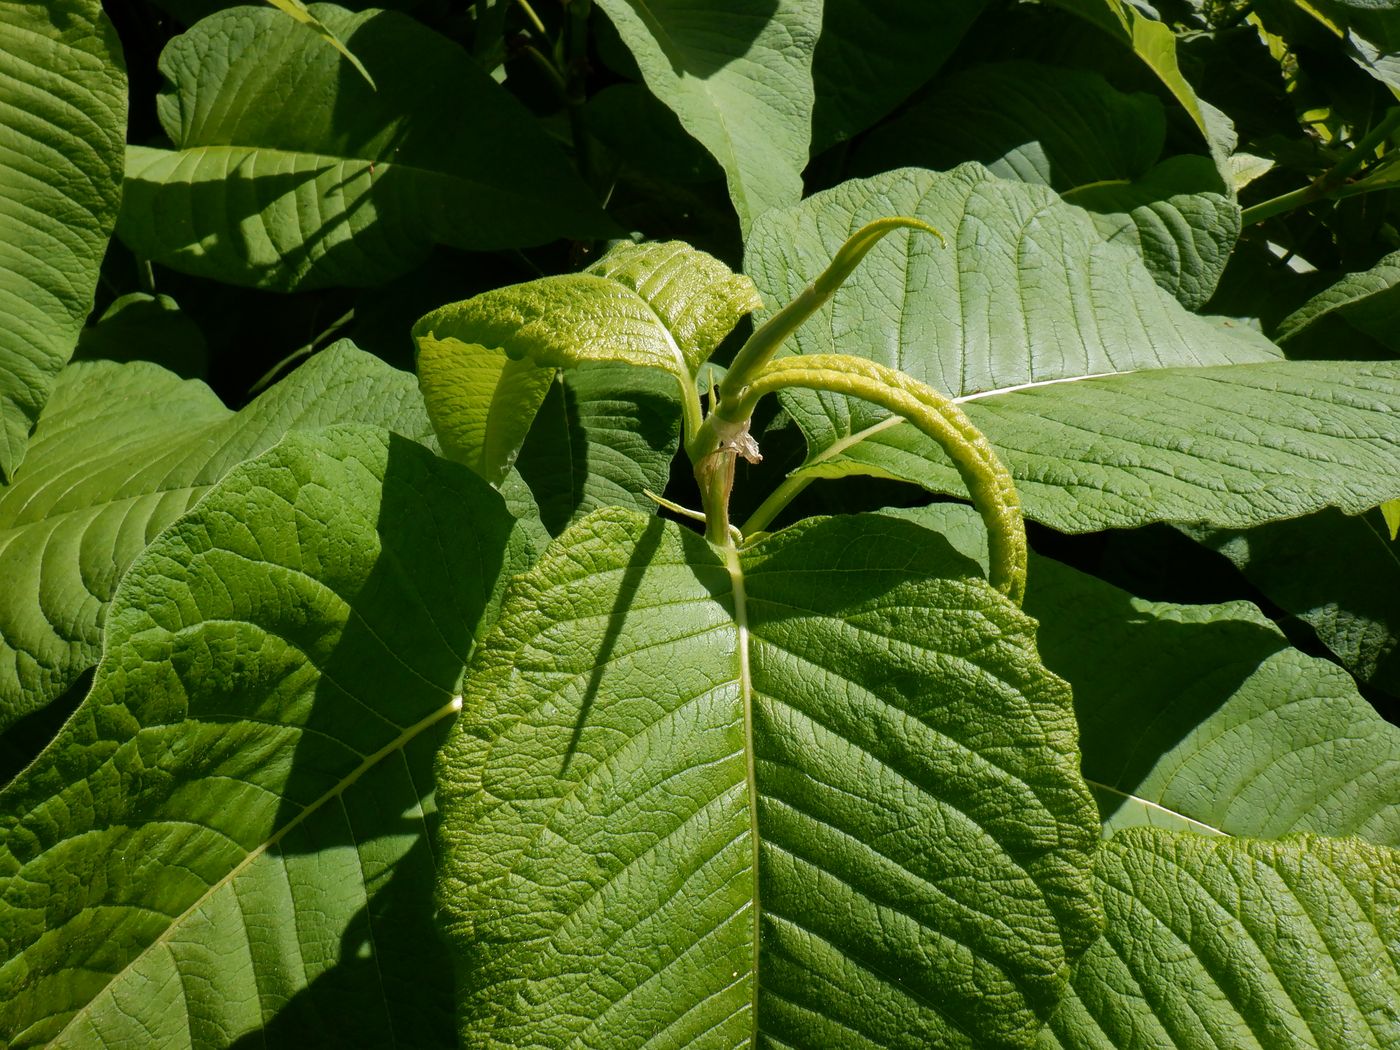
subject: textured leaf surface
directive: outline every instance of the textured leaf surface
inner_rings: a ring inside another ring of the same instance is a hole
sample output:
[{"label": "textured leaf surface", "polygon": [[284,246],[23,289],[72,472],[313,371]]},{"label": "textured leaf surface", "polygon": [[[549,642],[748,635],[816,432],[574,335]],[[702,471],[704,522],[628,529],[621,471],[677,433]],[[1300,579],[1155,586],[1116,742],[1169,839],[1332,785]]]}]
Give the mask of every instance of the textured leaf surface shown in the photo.
[{"label": "textured leaf surface", "polygon": [[740,319],[761,304],[752,282],[711,256],[679,242],[618,246],[583,273],[554,276],[495,289],[426,314],[414,327],[420,381],[427,409],[445,451],[496,484],[510,467],[553,380],[554,370],[590,363],[609,363],[660,369],[691,388],[693,375]]},{"label": "textured leaf surface", "polygon": [[35,434],[32,453],[18,479],[0,492],[0,629],[0,728],[57,696],[97,659],[104,611],[129,563],[163,528],[191,506],[234,465],[270,447],[287,432],[351,421],[379,424],[424,441],[431,434],[411,375],[394,370],[346,342],[330,347],[237,414],[228,410],[202,382],[184,381],[151,364],[75,363],[65,372]]},{"label": "textured leaf surface", "polygon": [[469,1045],[694,1046],[990,1047],[1027,1045],[1095,921],[1082,867],[1097,827],[1079,775],[1068,689],[1038,665],[1028,621],[982,582],[974,566],[927,533],[903,522],[858,517],[807,523],[728,555],[674,524],[613,509],[588,517],[563,535],[507,595],[498,627],[470,672],[465,712],[438,766],[447,866],[439,897],[458,950],[461,1033]]},{"label": "textured leaf surface", "polygon": [[812,153],[849,139],[884,116],[936,72],[957,47],[967,29],[987,5],[985,0],[951,0],[937,4],[909,4],[896,0],[825,0],[822,6],[821,31],[811,68],[817,98],[813,114]]},{"label": "textured leaf surface", "polygon": [[432,923],[431,760],[457,705],[452,694],[476,634],[493,614],[501,574],[520,569],[526,551],[498,496],[468,471],[379,429],[342,427],[321,435],[293,435],[262,457],[235,469],[205,501],[149,547],[125,578],[109,618],[106,649],[91,692],[54,744],[0,796],[0,1034],[9,1046],[213,1046],[248,1036],[261,1045],[444,1045],[452,1036],[450,976]]},{"label": "textured leaf surface", "polygon": [[[1048,558],[1032,556],[1025,609],[1039,620],[1038,642],[1046,665],[1072,685],[1081,737],[1083,772],[1095,793],[1107,832],[1141,824],[1212,834],[1275,837],[1299,831],[1355,835],[1392,847],[1400,843],[1400,729],[1384,720],[1334,664],[1299,653],[1257,608],[1245,602],[1189,605],[1147,601]],[[986,533],[976,512],[966,505],[946,503],[907,511],[888,511],[939,533],[963,553],[986,565]]]},{"label": "textured leaf surface", "polygon": [[1167,128],[1162,105],[1153,95],[1120,92],[1095,72],[1029,62],[1000,62],[970,67],[943,80],[937,90],[870,135],[857,154],[860,169],[874,172],[909,164],[943,171],[964,160],[977,160],[998,176],[1049,186],[1075,205],[1091,211],[1104,237],[1134,246],[1159,284],[1193,310],[1209,300],[1239,235],[1240,209],[1224,195],[1225,187],[1213,162],[1207,157],[1175,156],[1159,163]]},{"label": "textured leaf surface", "polygon": [[610,226],[566,161],[528,114],[457,46],[406,16],[378,10],[354,14],[328,4],[312,4],[309,10],[359,56],[379,84],[376,92],[313,30],[270,8],[240,7],[218,12],[167,45],[160,67],[172,86],[158,101],[159,116],[175,150],[130,147],[119,234],[137,253],[183,271],[239,284],[283,290],[380,283],[419,264],[435,242],[475,250],[538,244],[564,236],[589,237],[609,233]]},{"label": "textured leaf surface", "polygon": [[[914,214],[947,233],[948,250],[925,238],[890,236],[877,246],[853,278],[791,341],[800,353],[851,352],[895,367],[955,397],[1013,471],[1026,515],[1066,531],[1085,531],[1165,520],[1200,521],[1239,527],[1336,506],[1352,511],[1364,510],[1400,492],[1400,368],[1393,363],[1282,362],[1277,347],[1232,322],[1191,315],[1155,284],[1133,252],[1104,242],[1086,215],[1039,187],[997,178],[969,164],[944,175],[911,168],[842,185],[761,222],[749,247],[748,266],[768,300],[782,303],[815,276],[848,235],[879,214]],[[875,407],[841,396],[790,391],[782,399],[806,435],[810,455],[797,474],[813,478],[872,472],[960,495],[961,483],[934,444]]]},{"label": "textured leaf surface", "polygon": [[675,383],[653,371],[607,364],[587,365],[560,374],[542,406],[515,466],[532,491],[544,524],[555,536],[580,516],[605,506],[627,506],[652,514],[657,506],[644,492],[661,493],[667,485],[680,434],[680,415]]},{"label": "textured leaf surface", "polygon": [[807,162],[813,105],[812,62],[822,18],[822,0],[716,0],[697,6],[689,0],[597,0],[637,62],[649,90],[674,111],[687,131],[710,151],[725,172],[730,195],[745,231],[766,209],[793,204],[802,196],[801,173]]},{"label": "textured leaf surface", "polygon": [[73,350],[86,315],[91,310],[98,272],[118,211],[126,120],[126,78],[121,48],[114,29],[97,0],[8,0],[0,5],[0,133],[0,480],[10,479],[24,457],[29,436],[57,376]]},{"label": "textured leaf surface", "polygon": [[1332,510],[1303,518],[1277,522],[1246,531],[1190,529],[1191,536],[1228,557],[1271,601],[1311,626],[1320,640],[1357,677],[1400,698],[1400,554],[1379,511],[1352,517]]},{"label": "textured leaf surface", "polygon": [[1217,839],[1142,829],[1120,833],[1102,847],[1095,870],[1109,921],[1104,936],[1080,962],[1073,991],[1042,1036],[1041,1047],[1068,1050],[1303,1050],[1386,1050],[1400,1041],[1400,853],[1356,841],[1303,836],[1278,842]]},{"label": "textured leaf surface", "polygon": [[1362,331],[1396,349],[1400,349],[1400,337],[1396,333],[1400,323],[1400,251],[1386,256],[1369,270],[1347,275],[1310,299],[1279,324],[1275,337],[1281,342],[1288,340],[1328,315],[1337,314]]}]

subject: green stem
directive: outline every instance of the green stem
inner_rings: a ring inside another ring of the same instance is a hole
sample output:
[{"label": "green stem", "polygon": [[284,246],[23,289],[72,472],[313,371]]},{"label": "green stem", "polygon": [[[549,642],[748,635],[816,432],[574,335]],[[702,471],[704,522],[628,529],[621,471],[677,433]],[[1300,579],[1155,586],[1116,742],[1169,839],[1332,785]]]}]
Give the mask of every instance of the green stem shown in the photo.
[{"label": "green stem", "polygon": [[1367,161],[1373,157],[1377,148],[1386,142],[1400,126],[1400,106],[1389,111],[1385,117],[1332,167],[1308,185],[1244,209],[1241,219],[1244,225],[1253,225],[1311,203],[1327,198],[1353,195],[1346,192],[1345,181]]},{"label": "green stem", "polygon": [[740,529],[741,533],[746,537],[766,529],[771,522],[817,478],[812,474],[793,473],[787,476],[747,519]]},{"label": "green stem", "polygon": [[516,0],[518,6],[522,9],[526,16],[533,26],[536,31],[542,38],[547,39],[548,35],[544,24],[529,2],[529,0]]},{"label": "green stem", "polygon": [[1024,523],[1013,479],[985,437],[950,399],[903,373],[864,359],[835,354],[794,356],[773,362],[743,393],[734,410],[747,418],[761,397],[785,388],[801,387],[845,393],[872,402],[904,418],[939,444],[953,462],[988,530],[991,584],[1019,605],[1024,596],[1028,557]]},{"label": "green stem", "polygon": [[[901,227],[930,233],[943,242],[942,234],[924,221],[909,217],[888,217],[869,223],[848,238],[826,269],[796,297],[756,330],[736,354],[720,387],[720,405],[733,401],[739,393],[769,362],[785,340],[833,296],[869,251],[887,234]],[[747,417],[730,417],[731,423]]]}]

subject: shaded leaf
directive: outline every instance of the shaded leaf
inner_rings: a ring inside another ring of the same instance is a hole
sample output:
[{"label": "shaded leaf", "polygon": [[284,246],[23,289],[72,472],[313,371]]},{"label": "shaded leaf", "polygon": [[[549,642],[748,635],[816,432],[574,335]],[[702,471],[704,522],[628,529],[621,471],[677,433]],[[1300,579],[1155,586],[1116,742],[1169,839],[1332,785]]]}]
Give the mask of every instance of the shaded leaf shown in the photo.
[{"label": "shaded leaf", "polygon": [[119,234],[135,252],[176,269],[229,282],[281,290],[380,283],[419,264],[434,243],[476,250],[539,244],[558,238],[603,236],[612,229],[588,191],[531,116],[454,44],[405,15],[380,10],[353,14],[329,4],[312,4],[309,11],[357,53],[380,85],[375,92],[309,27],[292,24],[272,8],[241,7],[219,12],[172,41],[161,55],[161,69],[172,86],[157,100],[161,121],[175,148],[130,147]]},{"label": "shaded leaf", "polygon": [[971,564],[908,523],[849,517],[804,523],[739,553],[721,551],[674,524],[614,509],[589,516],[564,534],[508,594],[498,627],[472,669],[464,711],[438,766],[448,865],[439,896],[458,953],[461,1038],[504,1045],[749,1045],[757,1039],[792,1046],[1026,1046],[1058,996],[1069,961],[1096,929],[1081,870],[1097,827],[1078,773],[1068,690],[1037,663],[1028,621],[982,581]]},{"label": "shaded leaf", "polygon": [[1338,314],[1350,324],[1400,352],[1400,337],[1396,334],[1400,324],[1400,251],[1384,257],[1369,270],[1346,275],[1310,299],[1279,323],[1275,336],[1281,342],[1291,339],[1328,315]]},{"label": "shaded leaf", "polygon": [[807,162],[813,101],[812,61],[822,17],[820,0],[711,0],[700,13],[684,0],[596,0],[632,54],[650,91],[674,111],[685,129],[711,152],[726,174],[730,195],[745,232],[766,209],[793,204],[802,194],[801,173]]},{"label": "shaded leaf", "polygon": [[493,616],[501,577],[521,567],[527,552],[499,498],[469,472],[408,441],[371,428],[340,428],[322,435],[293,435],[264,456],[235,468],[193,512],[165,532],[132,566],[112,606],[104,655],[90,694],[51,747],[0,796],[0,1035],[11,1045],[227,1045],[244,1034],[280,1045],[443,1045],[451,1033],[450,977],[433,928],[430,765],[435,747],[460,703],[452,695],[474,640]]},{"label": "shaded leaf", "polygon": [[10,480],[26,454],[28,439],[58,374],[74,349],[81,327],[92,306],[99,269],[117,214],[127,113],[125,68],[120,43],[98,0],[8,0],[0,6],[0,103],[5,115],[0,122],[0,480]]},{"label": "shaded leaf", "polygon": [[373,79],[360,61],[329,28],[312,14],[303,0],[265,0],[271,5],[301,24],[308,26],[351,63],[372,88],[376,86]]},{"label": "shaded leaf", "polygon": [[390,426],[416,439],[429,440],[430,432],[412,376],[392,369],[345,342],[328,348],[237,414],[228,410],[202,382],[184,381],[147,362],[118,365],[106,362],[74,364],[64,373],[37,429],[32,454],[17,481],[0,490],[0,574],[9,584],[0,590],[0,729],[56,696],[97,659],[106,606],[130,563],[163,528],[193,505],[234,465],[270,447],[289,431],[323,427],[336,422],[357,421]]},{"label": "shaded leaf", "polygon": [[174,372],[183,378],[203,378],[207,370],[207,346],[199,328],[171,297],[137,292],[119,297],[107,309],[97,323],[82,330],[74,356],[74,360],[150,361]]},{"label": "shaded leaf", "polygon": [[1400,854],[1357,841],[1301,836],[1278,842],[1219,839],[1140,829],[1119,834],[1102,846],[1095,868],[1109,922],[1104,934],[1075,971],[1074,992],[1056,1014],[1039,1044],[1047,1050],[1215,1050],[1220,1047],[1305,1048],[1385,1050],[1400,1041]]}]

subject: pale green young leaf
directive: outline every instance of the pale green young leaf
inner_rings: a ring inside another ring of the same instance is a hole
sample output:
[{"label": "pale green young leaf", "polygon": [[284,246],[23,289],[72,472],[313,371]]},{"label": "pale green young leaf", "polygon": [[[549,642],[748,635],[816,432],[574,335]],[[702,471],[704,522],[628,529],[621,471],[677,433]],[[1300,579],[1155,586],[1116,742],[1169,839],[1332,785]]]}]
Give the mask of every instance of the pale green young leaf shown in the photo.
[{"label": "pale green young leaf", "polygon": [[99,269],[118,211],[127,113],[127,82],[121,44],[98,0],[6,0],[0,4],[0,132],[0,481],[11,479],[25,456],[29,436],[92,307]]},{"label": "pale green young leaf", "polygon": [[420,380],[427,408],[445,452],[496,484],[514,460],[557,369],[601,362],[658,369],[671,375],[698,417],[692,376],[739,320],[762,304],[752,282],[709,255],[679,242],[619,245],[583,273],[554,276],[491,290],[471,299],[442,307],[421,318],[413,328]]},{"label": "pale green young leaf", "polygon": [[106,608],[129,564],[162,529],[193,505],[232,467],[270,447],[289,432],[354,421],[389,427],[416,440],[431,441],[431,432],[413,379],[343,341],[326,349],[242,410],[234,414],[201,382],[185,381],[150,363],[75,362],[61,377],[35,433],[32,454],[14,484],[0,488],[0,577],[8,582],[0,591],[0,729],[57,697],[97,658]]},{"label": "pale green young leaf", "polygon": [[1041,1050],[1218,1050],[1223,1047],[1268,1050],[1390,1050],[1400,1039],[1400,853],[1352,839],[1332,839],[1305,835],[1274,842],[1210,838],[1136,828],[1115,836],[1101,847],[1095,870],[1108,921],[1103,937],[1078,964],[1071,994],[1042,1033]]},{"label": "pale green young leaf", "polygon": [[701,11],[685,0],[596,0],[631,53],[652,93],[674,111],[685,129],[710,151],[725,172],[730,196],[745,232],[766,209],[794,204],[802,195],[801,173],[807,164],[813,104],[812,61],[822,19],[822,0],[711,0]]},{"label": "pale green young leaf", "polygon": [[458,955],[460,1036],[468,1045],[953,1047],[1028,1046],[1060,994],[1070,962],[1097,928],[1083,868],[1098,828],[1079,774],[1069,691],[1037,662],[1030,621],[984,584],[974,566],[927,532],[894,520],[843,518],[807,522],[738,552],[720,550],[675,524],[614,508],[591,515],[563,534],[506,595],[500,623],[469,672],[464,710],[438,765],[446,860],[439,898]]},{"label": "pale green young leaf", "polygon": [[108,618],[104,653],[91,692],[51,746],[0,797],[0,1037],[7,1046],[227,1046],[246,1036],[260,1046],[445,1046],[452,1032],[450,965],[434,928],[431,762],[459,703],[453,694],[476,639],[493,618],[503,577],[522,569],[529,552],[499,497],[469,471],[375,427],[340,427],[317,435],[290,434],[279,446],[237,468],[139,557],[123,581]]},{"label": "pale green young leaf", "polygon": [[453,43],[405,15],[389,11],[349,12],[330,4],[312,4],[308,11],[357,53],[379,83],[376,92],[307,26],[294,24],[272,8],[237,7],[215,13],[166,46],[159,66],[170,83],[157,108],[173,150],[130,146],[118,233],[138,254],[186,272],[234,283],[283,290],[379,283],[417,266],[435,243],[478,251],[537,244],[563,237],[606,236],[613,228],[563,155],[526,111]]}]

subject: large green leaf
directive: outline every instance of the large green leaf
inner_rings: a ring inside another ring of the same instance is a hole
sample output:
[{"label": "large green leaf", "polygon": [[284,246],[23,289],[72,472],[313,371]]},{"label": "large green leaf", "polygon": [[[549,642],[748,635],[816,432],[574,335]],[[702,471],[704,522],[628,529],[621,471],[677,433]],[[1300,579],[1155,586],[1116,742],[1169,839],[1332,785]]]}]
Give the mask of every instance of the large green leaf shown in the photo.
[{"label": "large green leaf", "polygon": [[7,42],[0,50],[0,480],[11,478],[25,455],[28,438],[57,376],[72,352],[93,299],[99,268],[117,215],[127,111],[125,66],[119,41],[98,0],[6,0],[0,4],[0,36]]},{"label": "large green leaf", "polygon": [[936,72],[957,47],[967,29],[987,5],[987,0],[948,0],[935,4],[911,4],[898,0],[825,0],[822,6],[821,29],[812,64],[815,98],[812,134],[812,153],[849,139],[883,117]]},{"label": "large green leaf", "polygon": [[499,625],[469,672],[465,708],[438,765],[447,862],[439,899],[458,952],[461,1035],[468,1045],[615,1047],[644,1046],[1025,1047],[1058,997],[1069,962],[1096,929],[1083,866],[1098,826],[1079,772],[1068,689],[1038,664],[1029,621],[983,582],[974,565],[916,526],[881,518],[839,518],[805,523],[740,552],[720,550],[670,522],[616,509],[589,516],[564,534],[508,593]]},{"label": "large green leaf", "polygon": [[1153,95],[1121,93],[1096,73],[1030,62],[1002,62],[972,66],[940,81],[938,88],[865,140],[856,158],[859,169],[873,172],[910,164],[940,170],[976,159],[998,176],[1050,186],[1071,202],[1094,213],[1096,224],[1108,239],[1122,239],[1137,249],[1158,282],[1191,309],[1203,305],[1213,292],[1240,232],[1240,212],[1209,157],[1174,156],[1158,164],[1167,131],[1162,105]]},{"label": "large green leaf", "polygon": [[713,0],[698,6],[688,0],[596,0],[632,54],[651,92],[674,111],[686,130],[710,151],[725,172],[731,197],[745,231],[766,209],[793,204],[802,196],[801,173],[807,162],[813,105],[812,63],[822,18],[822,0]]},{"label": "large green leaf", "polygon": [[679,242],[621,244],[582,273],[559,275],[495,289],[428,313],[413,327],[421,386],[428,411],[445,452],[497,484],[510,467],[553,380],[555,369],[602,363],[657,369],[674,377],[699,414],[692,377],[741,318],[761,305],[752,281],[711,256]]},{"label": "large green leaf", "polygon": [[542,404],[515,466],[531,490],[544,524],[554,536],[582,515],[605,506],[629,506],[652,513],[657,507],[645,492],[661,493],[667,485],[680,434],[680,414],[675,383],[657,372],[623,365],[587,365],[561,373]]},{"label": "large green leaf", "polygon": [[[1144,600],[1045,557],[1032,557],[1025,608],[1040,621],[1038,641],[1046,665],[1072,685],[1081,739],[1083,772],[1097,798],[1107,832],[1143,823],[1203,833],[1275,837],[1298,831],[1358,835],[1382,845],[1400,846],[1400,728],[1386,722],[1357,692],[1355,683],[1334,664],[1299,653],[1258,609],[1245,602],[1187,605]],[[891,512],[938,532],[959,550],[986,566],[986,533],[976,512],[961,504],[938,504],[918,510]]]},{"label": "large green leaf", "polygon": [[224,1046],[248,1035],[260,1046],[445,1046],[452,1032],[449,965],[432,926],[432,755],[460,702],[453,694],[475,639],[494,614],[501,577],[520,568],[527,553],[499,497],[470,472],[403,438],[365,427],[342,427],[317,435],[290,435],[280,446],[232,471],[204,501],[148,548],[124,579],[109,616],[104,655],[91,692],[55,742],[0,797],[0,1038],[9,1046]]},{"label": "large green leaf", "polygon": [[1328,316],[1339,316],[1362,332],[1400,351],[1400,269],[1400,251],[1384,257],[1369,270],[1346,275],[1313,297],[1279,323],[1275,338],[1282,342],[1293,338]]},{"label": "large green leaf", "polygon": [[1357,677],[1400,698],[1400,546],[1394,543],[1380,512],[1351,516],[1328,510],[1315,515],[1272,523],[1245,531],[1189,528],[1192,537],[1227,556],[1268,599],[1311,626],[1320,640]]},{"label": "large green leaf", "polygon": [[1105,934],[1078,965],[1073,991],[1041,1037],[1044,1050],[1287,1050],[1389,1050],[1400,1043],[1400,853],[1356,841],[1303,836],[1278,842],[1242,841],[1138,829],[1117,835],[1102,847],[1095,867],[1108,921]]},{"label": "large green leaf", "polygon": [[[946,232],[947,250],[927,238],[889,236],[876,248],[850,281],[792,340],[798,353],[853,352],[899,369],[953,396],[990,439],[1015,477],[1026,514],[1068,532],[1167,520],[1206,521],[1234,528],[1331,507],[1361,511],[1400,493],[1400,367],[1393,363],[1283,362],[1275,346],[1236,323],[1191,315],[1156,285],[1132,250],[1104,242],[1088,217],[1040,187],[996,178],[969,164],[944,175],[910,168],[844,184],[758,224],[746,263],[767,299],[781,303],[797,293],[853,231],[879,214],[913,214]],[[931,441],[874,407],[837,395],[788,392],[783,401],[804,431],[810,450],[799,479],[874,473],[961,494],[955,473]]]},{"label": "large green leaf", "polygon": [[374,285],[413,268],[436,242],[472,250],[539,244],[562,236],[593,237],[612,228],[568,163],[526,111],[454,44],[406,16],[381,10],[353,14],[329,4],[312,4],[309,10],[359,56],[379,84],[375,91],[314,31],[269,8],[240,7],[216,13],[170,43],[161,56],[161,69],[172,86],[158,100],[159,115],[175,150],[131,146],[118,233],[137,253],[180,270],[233,283],[285,290],[333,285]]},{"label": "large green leaf", "polygon": [[432,436],[412,376],[389,367],[345,342],[328,348],[240,412],[230,412],[203,383],[182,380],[152,364],[75,363],[63,374],[35,433],[32,453],[16,481],[0,490],[0,626],[0,729],[57,696],[97,659],[105,608],[132,559],[167,525],[196,502],[228,469],[270,447],[288,432],[350,421],[381,424],[419,440]]}]

